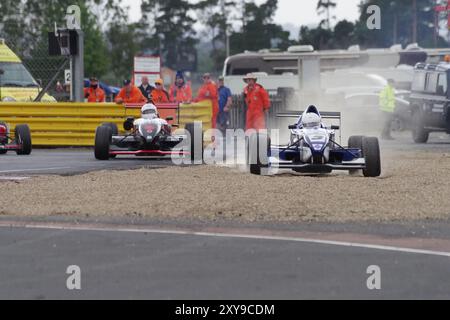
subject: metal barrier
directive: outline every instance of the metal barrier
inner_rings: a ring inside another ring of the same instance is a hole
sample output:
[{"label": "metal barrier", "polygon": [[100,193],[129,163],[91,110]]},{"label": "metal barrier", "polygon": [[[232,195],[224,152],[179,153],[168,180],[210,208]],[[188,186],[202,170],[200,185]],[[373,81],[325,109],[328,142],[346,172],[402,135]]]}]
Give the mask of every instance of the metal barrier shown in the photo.
[{"label": "metal barrier", "polygon": [[[16,124],[29,124],[32,135],[33,145],[38,146],[94,146],[95,129],[103,123],[108,122],[116,123],[122,132],[123,121],[128,117],[140,117],[140,106],[125,106],[112,103],[97,104],[93,103],[0,103],[0,120],[9,124],[13,135]],[[211,101],[203,101],[195,104],[183,104],[179,106],[172,104],[158,106],[163,117],[177,108],[179,115],[179,122],[182,128],[187,122],[202,121],[204,130],[211,128],[212,106]]]}]

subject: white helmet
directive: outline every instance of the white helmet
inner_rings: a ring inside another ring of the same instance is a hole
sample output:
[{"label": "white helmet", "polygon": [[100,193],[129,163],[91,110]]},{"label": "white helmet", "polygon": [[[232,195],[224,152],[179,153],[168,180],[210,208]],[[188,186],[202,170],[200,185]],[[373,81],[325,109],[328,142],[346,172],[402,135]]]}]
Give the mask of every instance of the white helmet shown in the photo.
[{"label": "white helmet", "polygon": [[311,128],[318,127],[321,125],[321,119],[319,115],[318,114],[309,112],[310,113],[307,113],[303,116],[302,121],[303,127],[307,128]]},{"label": "white helmet", "polygon": [[158,113],[157,108],[154,104],[150,103],[149,104],[145,104],[141,109],[141,115],[143,119],[150,119],[148,120],[154,119],[158,117]]}]

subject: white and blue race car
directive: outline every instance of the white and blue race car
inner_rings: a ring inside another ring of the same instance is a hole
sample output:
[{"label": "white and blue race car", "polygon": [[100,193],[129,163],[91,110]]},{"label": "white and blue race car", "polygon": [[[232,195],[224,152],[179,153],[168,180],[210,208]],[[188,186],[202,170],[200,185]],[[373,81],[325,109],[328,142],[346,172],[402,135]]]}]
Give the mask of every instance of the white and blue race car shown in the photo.
[{"label": "white and blue race car", "polygon": [[[285,146],[272,146],[268,135],[260,132],[252,134],[248,139],[247,148],[247,159],[251,174],[261,175],[263,170],[271,168],[284,169],[290,169],[300,173],[324,174],[330,173],[334,170],[346,170],[353,174],[360,172],[366,177],[378,177],[381,173],[381,166],[379,142],[376,137],[353,136],[349,138],[348,147],[343,147],[336,140],[336,131],[340,130],[341,113],[337,112],[321,112],[314,106],[310,106],[303,112],[285,112],[277,115],[281,117],[294,117],[299,118],[295,124],[289,126],[290,134],[290,142]],[[339,119],[339,126],[328,126],[322,122],[322,118]]]}]

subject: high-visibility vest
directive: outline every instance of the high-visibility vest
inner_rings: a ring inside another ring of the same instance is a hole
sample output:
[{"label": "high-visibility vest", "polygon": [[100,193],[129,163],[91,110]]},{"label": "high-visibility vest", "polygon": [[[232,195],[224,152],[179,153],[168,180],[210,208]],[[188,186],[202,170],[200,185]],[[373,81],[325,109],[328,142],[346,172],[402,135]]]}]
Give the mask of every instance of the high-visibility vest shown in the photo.
[{"label": "high-visibility vest", "polygon": [[392,86],[388,85],[382,90],[380,94],[379,99],[380,110],[385,112],[392,113],[394,112],[396,104],[395,90]]}]

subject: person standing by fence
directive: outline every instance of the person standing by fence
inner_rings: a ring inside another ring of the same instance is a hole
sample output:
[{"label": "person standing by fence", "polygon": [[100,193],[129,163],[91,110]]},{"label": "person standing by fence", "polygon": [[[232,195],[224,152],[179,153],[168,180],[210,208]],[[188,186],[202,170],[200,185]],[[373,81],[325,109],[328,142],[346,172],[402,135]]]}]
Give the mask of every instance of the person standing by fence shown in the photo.
[{"label": "person standing by fence", "polygon": [[192,91],[190,85],[186,83],[182,72],[178,71],[176,75],[175,83],[170,87],[169,91],[170,101],[172,102],[181,103],[185,103],[189,104],[192,100]]},{"label": "person standing by fence", "polygon": [[167,103],[169,102],[169,96],[168,92],[164,89],[164,83],[162,79],[157,79],[155,82],[155,88],[152,92],[152,101],[154,104]]},{"label": "person standing by fence", "polygon": [[132,84],[131,80],[127,79],[123,82],[124,86],[116,97],[115,102],[119,104],[137,104],[141,103],[143,104],[147,102],[147,100],[138,88]]},{"label": "person standing by fence", "polygon": [[382,114],[383,120],[383,127],[381,135],[382,139],[387,140],[395,140],[391,135],[391,129],[394,116],[394,113],[396,105],[395,86],[395,81],[389,78],[387,86],[380,92],[379,100],[380,110]]},{"label": "person standing by fence", "polygon": [[219,110],[218,92],[216,84],[212,81],[211,76],[208,72],[203,75],[203,86],[199,89],[196,101],[199,102],[199,101],[210,100],[212,103],[213,108],[212,111],[212,129],[216,129],[217,125],[217,117]]},{"label": "person standing by fence", "polygon": [[271,104],[268,92],[261,85],[257,84],[257,79],[255,75],[251,74],[247,74],[244,78],[244,82],[246,82],[247,86],[244,90],[244,98],[247,105],[246,126],[246,130],[253,129],[258,130],[262,130],[267,129],[266,124],[266,116],[270,108]]},{"label": "person standing by fence", "polygon": [[151,102],[151,97],[152,91],[156,88],[149,84],[149,80],[147,76],[143,76],[141,81],[141,85],[138,87],[141,92],[146,99],[147,97],[147,102]]},{"label": "person standing by fence", "polygon": [[97,78],[95,77],[91,77],[90,80],[90,87],[88,88],[84,88],[84,96],[86,100],[87,98],[87,102],[92,103],[98,103],[105,102],[105,91],[99,86],[99,82]]},{"label": "person standing by fence", "polygon": [[219,87],[218,91],[219,95],[219,112],[217,118],[217,128],[223,132],[221,133],[225,133],[228,128],[230,119],[229,112],[232,106],[233,101],[232,100],[232,96],[231,92],[229,88],[225,86],[224,81],[224,77],[220,76],[218,81]]}]

